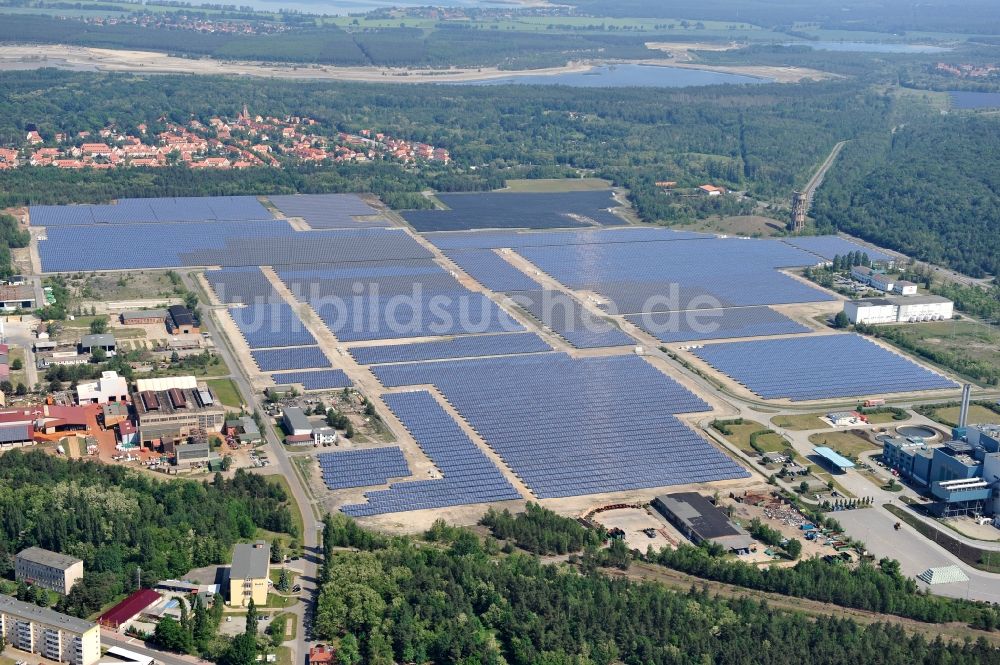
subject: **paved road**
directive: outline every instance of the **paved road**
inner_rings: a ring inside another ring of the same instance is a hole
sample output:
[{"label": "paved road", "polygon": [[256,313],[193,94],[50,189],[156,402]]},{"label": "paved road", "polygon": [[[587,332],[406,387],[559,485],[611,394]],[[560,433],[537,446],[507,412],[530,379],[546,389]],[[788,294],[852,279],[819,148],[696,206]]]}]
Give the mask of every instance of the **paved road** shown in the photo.
[{"label": "paved road", "polygon": [[[303,488],[284,447],[271,427],[261,428],[266,438],[269,457],[276,463],[277,471],[286,478],[301,511],[303,522],[303,533],[301,538],[304,554],[292,567],[300,573],[297,582],[302,588],[300,595],[301,601],[287,611],[297,615],[298,625],[295,642],[286,645],[291,647],[293,652],[292,663],[298,665],[305,663],[309,645],[307,625],[311,625],[317,591],[318,571],[321,558],[318,535],[320,524],[313,510],[313,504]],[[216,349],[233,373],[231,377],[241,393],[244,403],[253,411],[264,413],[259,397],[252,388],[251,383],[230,348],[228,339],[215,323],[210,307],[206,305],[202,323],[216,343]],[[184,279],[189,289],[199,292],[200,288],[185,274]]]},{"label": "paved road", "polygon": [[146,646],[142,640],[126,636],[107,629],[102,629],[101,641],[103,646],[110,647],[117,646],[151,657],[158,663],[162,665],[189,665],[206,662],[196,657],[170,653],[157,650]]}]

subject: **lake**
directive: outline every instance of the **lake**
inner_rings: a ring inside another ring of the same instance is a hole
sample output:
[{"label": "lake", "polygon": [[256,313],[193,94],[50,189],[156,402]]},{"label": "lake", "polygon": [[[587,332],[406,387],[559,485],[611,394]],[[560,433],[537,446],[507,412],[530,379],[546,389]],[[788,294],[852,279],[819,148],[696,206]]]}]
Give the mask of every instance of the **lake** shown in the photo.
[{"label": "lake", "polygon": [[849,52],[897,53],[902,54],[922,54],[946,52],[951,50],[950,48],[927,45],[878,42],[832,41],[804,41],[800,42],[791,42],[784,45],[789,46],[808,46],[815,50]]},{"label": "lake", "polygon": [[949,91],[949,94],[953,108],[964,109],[1000,108],[1000,93],[983,92]]},{"label": "lake", "polygon": [[574,87],[607,88],[622,87],[683,87],[725,84],[758,84],[771,82],[771,79],[694,69],[653,65],[625,64],[596,66],[588,71],[557,74],[526,74],[488,80],[464,82],[460,85],[500,85],[511,84],[534,85],[564,85]]}]

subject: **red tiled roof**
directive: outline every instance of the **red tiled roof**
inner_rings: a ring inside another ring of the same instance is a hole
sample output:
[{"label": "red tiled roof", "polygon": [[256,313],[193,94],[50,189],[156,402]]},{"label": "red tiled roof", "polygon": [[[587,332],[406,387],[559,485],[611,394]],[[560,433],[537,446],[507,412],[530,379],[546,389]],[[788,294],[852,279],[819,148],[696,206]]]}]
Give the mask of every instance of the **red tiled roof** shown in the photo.
[{"label": "red tiled roof", "polygon": [[150,589],[141,589],[110,609],[99,617],[99,624],[107,626],[117,628],[139,615],[140,613],[160,599],[160,594]]}]

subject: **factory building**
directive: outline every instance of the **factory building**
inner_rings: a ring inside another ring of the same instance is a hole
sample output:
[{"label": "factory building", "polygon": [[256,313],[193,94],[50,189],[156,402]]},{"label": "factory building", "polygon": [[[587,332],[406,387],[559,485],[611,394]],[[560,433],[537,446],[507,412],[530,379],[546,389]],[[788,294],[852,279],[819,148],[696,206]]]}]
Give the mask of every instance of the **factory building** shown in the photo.
[{"label": "factory building", "polygon": [[0,630],[7,644],[22,651],[39,655],[49,660],[72,665],[93,665],[99,661],[101,642],[99,626],[95,623],[63,614],[0,594]]},{"label": "factory building", "polygon": [[185,443],[188,438],[204,438],[208,432],[220,432],[225,421],[226,409],[217,402],[206,384],[200,384],[194,389],[173,388],[158,391],[146,390],[135,393],[132,400],[137,414],[140,441],[145,445],[174,444]]},{"label": "factory building", "polygon": [[947,320],[953,317],[953,301],[937,295],[925,295],[923,296],[873,298],[845,301],[843,310],[852,324],[876,324]]},{"label": "factory building", "polygon": [[16,554],[15,561],[15,581],[23,582],[51,590],[63,595],[68,594],[74,584],[82,578],[84,573],[83,561],[77,558],[37,547],[30,547]]},{"label": "factory building", "polygon": [[697,545],[705,541],[715,543],[730,551],[741,553],[749,552],[753,544],[753,539],[743,528],[733,523],[725,513],[698,492],[682,492],[655,497],[652,505],[673,525]]},{"label": "factory building", "polygon": [[79,384],[77,388],[77,398],[79,404],[106,404],[110,402],[126,402],[128,398],[128,387],[126,379],[120,376],[114,371],[104,371],[98,381]]}]

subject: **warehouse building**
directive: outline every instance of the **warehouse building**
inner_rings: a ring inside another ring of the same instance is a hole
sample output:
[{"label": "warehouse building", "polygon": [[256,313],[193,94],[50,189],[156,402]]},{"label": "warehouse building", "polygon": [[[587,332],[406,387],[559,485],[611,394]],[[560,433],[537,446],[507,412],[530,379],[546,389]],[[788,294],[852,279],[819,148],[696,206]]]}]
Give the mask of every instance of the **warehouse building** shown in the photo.
[{"label": "warehouse building", "polygon": [[175,446],[174,454],[174,462],[176,466],[188,468],[197,464],[207,464],[212,457],[210,444],[206,443],[193,443]]},{"label": "warehouse building", "polygon": [[125,325],[147,325],[164,324],[168,315],[166,310],[162,309],[153,309],[149,310],[125,311],[120,316],[121,323]]},{"label": "warehouse building", "polygon": [[148,390],[135,393],[132,401],[136,411],[140,440],[143,445],[171,444],[184,443],[190,437],[211,432],[220,432],[225,421],[226,409],[217,402],[206,384],[200,384],[197,388],[191,389],[172,388],[158,391]]},{"label": "warehouse building", "polygon": [[56,612],[50,609],[19,601],[9,596],[0,595],[0,630],[7,644],[19,650],[39,655],[53,661],[75,665],[94,665],[100,658],[101,639],[99,626],[95,623]]},{"label": "warehouse building", "polygon": [[878,324],[946,320],[953,318],[954,308],[952,300],[936,295],[924,295],[922,296],[871,298],[856,300],[849,300],[844,303],[844,312],[852,324]]},{"label": "warehouse building", "polygon": [[229,605],[244,607],[252,600],[256,606],[261,607],[266,605],[269,585],[270,547],[265,541],[261,540],[252,543],[240,543],[235,546],[234,553],[229,575]]},{"label": "warehouse building", "polygon": [[74,557],[36,547],[30,547],[16,554],[15,561],[15,579],[30,584],[54,591],[63,595],[68,594],[74,584],[83,577],[84,570],[83,561]]},{"label": "warehouse building", "polygon": [[6,312],[12,312],[18,310],[27,310],[35,308],[35,293],[33,288],[29,285],[20,284],[22,285],[6,285],[0,286],[0,309]]},{"label": "warehouse building", "polygon": [[283,410],[282,419],[283,426],[287,434],[291,436],[311,436],[313,431],[313,426],[300,407],[288,407]]},{"label": "warehouse building", "polygon": [[161,597],[156,591],[149,589],[140,589],[101,615],[98,620],[102,626],[118,631],[126,630],[130,624],[137,619],[150,607],[160,601]]},{"label": "warehouse building", "polygon": [[100,349],[104,351],[109,355],[113,355],[116,351],[116,339],[112,334],[106,333],[101,334],[89,334],[82,337],[80,345],[80,351],[84,354],[92,354],[95,350]]},{"label": "warehouse building", "polygon": [[753,545],[753,540],[749,533],[731,521],[725,513],[698,492],[683,492],[655,497],[652,505],[672,524],[693,542],[697,545],[707,541],[718,544],[728,551],[739,553],[748,553]]},{"label": "warehouse building", "polygon": [[199,327],[192,311],[184,306],[179,305],[175,305],[168,308],[166,321],[168,332],[172,334],[195,334],[199,333]]}]

